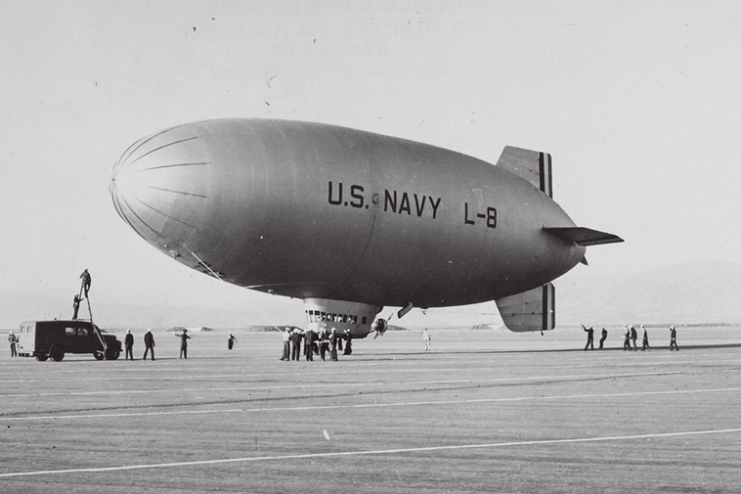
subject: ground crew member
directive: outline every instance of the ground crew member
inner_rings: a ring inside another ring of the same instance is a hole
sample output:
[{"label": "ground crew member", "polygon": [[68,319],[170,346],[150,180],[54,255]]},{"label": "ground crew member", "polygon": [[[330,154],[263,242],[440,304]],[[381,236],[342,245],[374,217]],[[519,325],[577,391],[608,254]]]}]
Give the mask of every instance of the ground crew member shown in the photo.
[{"label": "ground crew member", "polygon": [[425,351],[430,351],[431,349],[431,336],[427,328],[425,328],[422,335],[424,344],[425,346]]},{"label": "ground crew member", "polygon": [[593,327],[587,328],[583,325],[582,326],[583,330],[588,333],[587,334],[587,342],[584,348],[585,352],[590,346],[592,350],[594,350],[593,341],[593,335],[594,331]]},{"label": "ground crew member", "polygon": [[231,351],[235,344],[236,344],[237,340],[231,332],[229,333],[228,342],[228,349]]},{"label": "ground crew member", "polygon": [[332,327],[329,337],[330,353],[332,361],[338,361],[337,350],[338,336],[336,332],[336,328]]},{"label": "ground crew member", "polygon": [[292,353],[291,351],[291,360],[295,360],[295,361],[299,360],[301,339],[300,330],[295,327],[290,336]]},{"label": "ground crew member", "polygon": [[88,298],[88,293],[91,286],[91,276],[86,268],[79,277],[82,279],[81,285],[82,283],[81,291],[84,291],[85,297],[86,298]]},{"label": "ground crew member", "polygon": [[79,308],[81,300],[82,300],[79,295],[75,294],[73,300],[73,315],[72,320],[77,320],[78,316]]},{"label": "ground crew member", "polygon": [[151,349],[151,360],[155,361],[155,355],[154,351],[155,343],[151,330],[148,330],[144,336],[145,352],[143,358],[144,361]]},{"label": "ground crew member", "polygon": [[623,350],[629,350],[631,349],[630,340],[631,336],[631,332],[627,325],[624,325],[625,332],[624,335],[624,343]]},{"label": "ground crew member", "polygon": [[678,351],[679,350],[678,346],[676,342],[676,329],[674,325],[671,325],[669,329],[670,329],[670,351],[674,350]]},{"label": "ground crew member", "polygon": [[346,329],[348,330],[345,330],[345,337],[346,341],[345,348],[343,355],[351,355],[352,353],[352,334],[350,329]]},{"label": "ground crew member", "polygon": [[283,347],[283,351],[282,356],[280,360],[286,361],[290,359],[290,332],[287,328],[285,331],[282,331]]},{"label": "ground crew member", "polygon": [[180,351],[179,358],[183,358],[187,359],[187,350],[188,344],[187,340],[191,338],[190,337],[187,333],[187,329],[183,329],[182,333],[179,335],[181,339]]},{"label": "ground crew member", "polygon": [[129,360],[129,357],[133,362],[133,350],[134,338],[129,328],[125,337],[125,360]]},{"label": "ground crew member", "polygon": [[326,327],[322,327],[320,331],[319,340],[319,346],[320,356],[323,361],[325,360],[327,349],[328,351],[329,337]]},{"label": "ground crew member", "polygon": [[648,335],[647,331],[644,325],[641,325],[642,331],[642,351],[645,351],[646,349],[650,350]]},{"label": "ground crew member", "polygon": [[633,350],[637,352],[637,331],[634,326],[630,326],[630,339],[632,340]]},{"label": "ground crew member", "polygon": [[18,341],[18,337],[15,335],[13,331],[9,332],[8,340],[10,345],[11,357],[17,357],[17,350],[16,345]]},{"label": "ground crew member", "polygon": [[313,347],[315,335],[314,330],[310,328],[305,331],[305,344],[304,342],[305,350],[305,357],[307,361],[313,361],[313,357],[314,349]]},{"label": "ground crew member", "polygon": [[599,342],[599,349],[603,349],[603,344],[607,337],[608,333],[606,329],[604,328],[602,328],[600,341]]}]

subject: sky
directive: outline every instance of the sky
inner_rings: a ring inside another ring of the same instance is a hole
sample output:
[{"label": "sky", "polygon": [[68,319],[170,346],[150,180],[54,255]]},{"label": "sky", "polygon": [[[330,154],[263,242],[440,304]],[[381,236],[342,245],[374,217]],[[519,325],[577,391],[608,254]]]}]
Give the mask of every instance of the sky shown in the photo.
[{"label": "sky", "polygon": [[741,3],[717,1],[425,1],[31,1],[4,1],[0,30],[0,291],[69,297],[79,289],[79,274],[88,267],[99,297],[131,304],[285,308],[300,312],[302,304],[230,286],[173,262],[148,245],[117,216],[108,192],[113,164],[128,146],[141,137],[176,124],[223,117],[296,119],[342,125],[444,147],[495,163],[505,144],[547,152],[553,156],[554,198],[578,225],[618,234],[626,243],[589,248],[589,267],[579,266],[566,276],[598,276],[639,271],[700,259],[738,262],[741,158]]}]

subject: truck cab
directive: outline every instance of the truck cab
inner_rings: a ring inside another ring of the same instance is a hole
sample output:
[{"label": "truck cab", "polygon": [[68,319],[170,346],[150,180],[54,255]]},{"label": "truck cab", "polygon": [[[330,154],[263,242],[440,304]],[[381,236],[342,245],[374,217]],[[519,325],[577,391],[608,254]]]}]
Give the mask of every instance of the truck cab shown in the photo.
[{"label": "truck cab", "polygon": [[90,321],[76,320],[55,320],[51,321],[26,321],[20,324],[17,347],[19,356],[26,357],[34,357],[41,362],[50,358],[56,362],[62,361],[66,353],[77,354],[91,354],[98,360],[117,360],[121,351],[121,343],[114,335],[104,332]]}]

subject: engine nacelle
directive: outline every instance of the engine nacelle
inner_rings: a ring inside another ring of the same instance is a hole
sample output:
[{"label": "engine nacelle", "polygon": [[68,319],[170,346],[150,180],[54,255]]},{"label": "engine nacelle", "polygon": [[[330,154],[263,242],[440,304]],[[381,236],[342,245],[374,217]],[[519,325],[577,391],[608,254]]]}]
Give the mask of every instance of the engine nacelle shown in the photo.
[{"label": "engine nacelle", "polygon": [[372,326],[372,330],[376,332],[376,336],[384,334],[388,328],[388,324],[386,320],[382,318],[379,318],[374,322]]}]

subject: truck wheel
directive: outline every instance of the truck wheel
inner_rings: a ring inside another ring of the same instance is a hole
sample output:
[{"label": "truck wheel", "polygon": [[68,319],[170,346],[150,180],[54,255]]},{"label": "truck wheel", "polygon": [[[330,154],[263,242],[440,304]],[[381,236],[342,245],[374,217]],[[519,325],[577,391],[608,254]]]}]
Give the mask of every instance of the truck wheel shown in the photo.
[{"label": "truck wheel", "polygon": [[120,351],[116,350],[112,350],[110,349],[105,351],[105,358],[108,360],[115,360],[119,359]]},{"label": "truck wheel", "polygon": [[56,362],[61,362],[63,359],[65,355],[64,348],[58,345],[52,348],[49,355],[52,360]]},{"label": "truck wheel", "polygon": [[101,352],[97,352],[97,351],[93,353],[95,359],[100,361],[104,359],[104,354]]},{"label": "truck wheel", "polygon": [[45,361],[50,357],[47,355],[38,355],[34,357],[37,361],[41,361],[41,362]]}]

